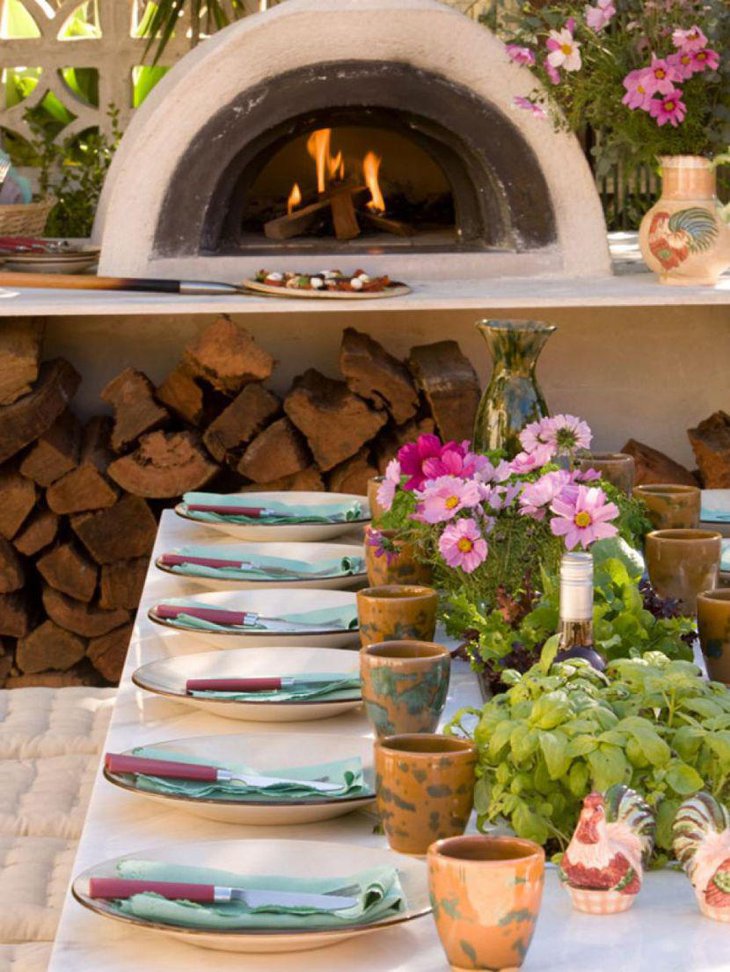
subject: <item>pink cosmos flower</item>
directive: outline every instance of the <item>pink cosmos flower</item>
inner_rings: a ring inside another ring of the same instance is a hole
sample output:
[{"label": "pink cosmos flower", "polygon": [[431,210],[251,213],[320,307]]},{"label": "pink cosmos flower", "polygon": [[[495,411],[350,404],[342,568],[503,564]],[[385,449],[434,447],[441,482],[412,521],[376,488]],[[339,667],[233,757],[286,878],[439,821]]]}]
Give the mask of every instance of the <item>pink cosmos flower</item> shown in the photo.
[{"label": "pink cosmos flower", "polygon": [[475,508],[483,498],[483,486],[474,480],[465,481],[454,476],[444,476],[427,483],[423,491],[416,491],[418,506],[413,518],[421,522],[435,524],[453,519],[463,508]]},{"label": "pink cosmos flower", "polygon": [[401,475],[401,466],[397,459],[393,459],[387,464],[384,481],[380,484],[376,495],[378,503],[386,510],[391,509],[397,487],[400,483]]},{"label": "pink cosmos flower", "polygon": [[595,6],[586,5],[584,9],[585,15],[585,20],[588,27],[598,33],[607,26],[616,14],[616,8],[612,0],[597,0]]},{"label": "pink cosmos flower", "polygon": [[696,25],[687,30],[678,28],[673,31],[672,38],[675,47],[687,51],[697,51],[706,47],[708,40],[700,28]]},{"label": "pink cosmos flower", "polygon": [[409,477],[403,488],[410,491],[420,488],[428,477],[424,470],[424,463],[430,458],[439,458],[444,447],[438,436],[430,434],[420,435],[416,443],[409,443],[401,447],[397,454],[397,458],[400,463],[402,473]]},{"label": "pink cosmos flower", "polygon": [[578,470],[574,471],[573,475],[576,482],[587,482],[596,480],[601,478],[601,473],[594,469],[590,468],[582,471]]},{"label": "pink cosmos flower", "polygon": [[655,93],[668,94],[674,90],[674,83],[680,79],[675,69],[666,59],[657,58],[652,54],[652,62],[650,67],[646,69],[642,81],[642,83],[649,95],[654,95]]},{"label": "pink cosmos flower", "polygon": [[647,68],[630,71],[623,80],[623,84],[627,91],[626,95],[622,99],[622,103],[627,106],[632,110],[641,109],[647,111],[649,110],[652,98],[647,89],[646,82]]},{"label": "pink cosmos flower", "polygon": [[522,489],[522,483],[513,483],[494,487],[489,494],[488,501],[491,508],[496,512],[498,512],[512,505],[514,501],[520,493]]},{"label": "pink cosmos flower", "polygon": [[548,445],[555,451],[562,450],[572,450],[580,448],[588,449],[592,439],[592,432],[587,423],[572,415],[566,414],[561,414],[552,417],[550,426],[545,432],[543,437]]},{"label": "pink cosmos flower", "polygon": [[703,66],[697,70],[694,65],[694,57],[693,52],[687,51],[679,51],[666,58],[667,62],[672,68],[680,81],[686,80],[699,70],[704,70]]},{"label": "pink cosmos flower", "polygon": [[580,51],[580,43],[575,40],[571,27],[571,21],[574,27],[575,22],[571,18],[560,31],[551,30],[546,42],[549,52],[547,59],[552,68],[562,68],[569,72],[578,71],[583,66]]},{"label": "pink cosmos flower", "polygon": [[543,65],[550,81],[554,85],[559,85],[561,82],[561,78],[559,70],[551,64],[548,58],[544,58]]},{"label": "pink cosmos flower", "polygon": [[537,421],[530,423],[524,427],[519,436],[520,443],[525,451],[529,453],[534,451],[539,448],[549,444],[552,436],[553,428],[553,419],[548,416]]},{"label": "pink cosmos flower", "polygon": [[447,526],[439,539],[439,550],[447,565],[454,568],[460,568],[466,573],[472,573],[486,559],[488,551],[487,541],[483,537],[475,520],[471,518],[462,518]]},{"label": "pink cosmos flower", "polygon": [[541,468],[549,462],[555,453],[549,445],[540,446],[530,453],[522,452],[515,456],[510,463],[510,469],[513,474],[523,475],[534,471]]},{"label": "pink cosmos flower", "polygon": [[439,455],[424,460],[422,470],[427,481],[446,475],[458,476],[465,479],[473,477],[481,470],[490,465],[488,458],[470,451],[470,444],[467,439],[460,443],[452,441],[445,444]]},{"label": "pink cosmos flower", "polygon": [[693,73],[699,73],[705,70],[716,70],[720,63],[720,55],[715,51],[709,48],[705,48],[700,50],[692,52],[692,63]]},{"label": "pink cosmos flower", "polygon": [[595,540],[615,536],[618,532],[617,528],[609,522],[617,517],[619,512],[615,504],[606,501],[606,494],[599,488],[580,485],[572,496],[564,494],[553,500],[550,509],[555,514],[550,523],[551,532],[556,536],[563,536],[568,550],[573,550],[579,543],[585,550]]},{"label": "pink cosmos flower", "polygon": [[547,113],[542,106],[532,101],[528,98],[520,96],[515,96],[513,100],[513,106],[520,109],[528,111],[537,119],[544,120],[548,117]]},{"label": "pink cosmos flower", "polygon": [[535,55],[528,47],[511,44],[506,46],[506,51],[509,58],[516,63],[531,67],[535,65],[536,61]]},{"label": "pink cosmos flower", "polygon": [[677,127],[684,119],[686,115],[686,104],[681,100],[682,92],[678,89],[672,89],[672,91],[666,94],[663,98],[657,99],[653,99],[649,111],[650,115],[655,118],[659,127],[664,125],[669,122],[673,127]]},{"label": "pink cosmos flower", "polygon": [[533,483],[526,483],[519,498],[520,513],[538,520],[544,519],[548,507],[561,493],[571,480],[570,473],[564,470],[560,470],[547,473]]}]

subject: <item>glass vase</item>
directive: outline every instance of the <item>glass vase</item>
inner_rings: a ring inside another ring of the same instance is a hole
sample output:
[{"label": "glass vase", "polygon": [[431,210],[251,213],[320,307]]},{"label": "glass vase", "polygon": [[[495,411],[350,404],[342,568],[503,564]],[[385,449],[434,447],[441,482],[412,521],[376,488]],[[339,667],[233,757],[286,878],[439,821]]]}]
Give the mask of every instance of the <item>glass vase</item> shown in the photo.
[{"label": "glass vase", "polygon": [[492,357],[493,367],[489,383],[482,397],[477,411],[472,445],[478,451],[502,449],[512,459],[521,449],[519,434],[526,425],[549,415],[547,405],[536,379],[535,372],[537,360],[549,336],[556,330],[556,326],[534,321],[518,320],[483,320],[476,325],[486,342]]}]

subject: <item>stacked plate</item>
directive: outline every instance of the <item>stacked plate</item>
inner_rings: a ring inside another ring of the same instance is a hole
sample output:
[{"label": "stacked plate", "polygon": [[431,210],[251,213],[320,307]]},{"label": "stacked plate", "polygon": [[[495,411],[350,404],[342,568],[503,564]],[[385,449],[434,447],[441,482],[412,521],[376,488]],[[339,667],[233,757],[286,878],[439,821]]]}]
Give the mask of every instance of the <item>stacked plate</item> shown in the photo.
[{"label": "stacked plate", "polygon": [[27,272],[69,274],[77,274],[89,269],[98,262],[100,247],[77,247],[69,246],[50,249],[46,252],[21,252],[9,253],[2,256],[3,270]]}]

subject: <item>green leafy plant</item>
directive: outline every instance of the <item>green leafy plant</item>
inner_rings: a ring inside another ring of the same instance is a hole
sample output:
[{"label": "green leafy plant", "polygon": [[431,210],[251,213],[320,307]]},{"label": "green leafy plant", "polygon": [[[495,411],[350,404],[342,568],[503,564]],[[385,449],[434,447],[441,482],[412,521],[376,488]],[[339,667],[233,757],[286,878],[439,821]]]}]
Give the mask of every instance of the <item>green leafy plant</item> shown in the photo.
[{"label": "green leafy plant", "polygon": [[705,681],[696,665],[653,651],[642,658],[616,659],[602,675],[581,659],[552,665],[557,646],[554,638],[546,646],[540,662],[524,674],[510,673],[511,689],[489,701],[481,710],[461,710],[447,729],[450,733],[473,736],[479,755],[475,801],[480,830],[507,823],[517,835],[537,841],[551,853],[564,850],[576,825],[583,798],[593,790],[603,791],[616,782],[627,784],[644,796],[657,814],[657,839],[654,863],[663,864],[671,853],[671,824],[681,800],[703,788],[722,802],[730,801],[730,693],[723,684]]}]

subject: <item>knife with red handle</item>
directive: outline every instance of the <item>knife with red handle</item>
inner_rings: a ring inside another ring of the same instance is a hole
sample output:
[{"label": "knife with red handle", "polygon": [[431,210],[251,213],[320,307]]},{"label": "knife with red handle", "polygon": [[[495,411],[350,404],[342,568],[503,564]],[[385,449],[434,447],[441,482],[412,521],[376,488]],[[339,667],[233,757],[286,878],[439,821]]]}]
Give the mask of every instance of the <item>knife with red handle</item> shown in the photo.
[{"label": "knife with red handle", "polygon": [[285,676],[279,677],[223,678],[196,678],[187,680],[186,687],[187,692],[198,691],[245,692],[265,692],[297,688],[309,688],[316,689],[335,684],[339,681],[350,681],[354,676],[346,675],[327,679],[317,680],[303,680]]},{"label": "knife with red handle", "polygon": [[264,617],[255,612],[210,608],[194,605],[178,605],[159,603],[151,609],[151,615],[162,620],[174,620],[184,615],[223,626],[252,627],[259,625],[265,629],[279,632],[318,632],[341,631],[343,626],[337,623],[292,621],[284,618]]},{"label": "knife with red handle", "polygon": [[187,511],[202,512],[209,512],[221,515],[232,515],[243,516],[255,519],[276,515],[276,512],[262,507],[238,506],[209,504],[186,504]]},{"label": "knife with red handle", "polygon": [[[358,904],[358,897],[340,895],[337,890],[320,894],[303,892],[246,889],[204,884],[135,879],[91,877],[88,884],[88,894],[89,898],[125,899],[138,894],[153,893],[171,900],[185,900],[203,904],[219,904],[239,900],[251,909],[280,908],[294,908],[324,911],[335,911],[352,907]],[[345,891],[355,891],[355,885],[341,889]]]},{"label": "knife with red handle", "polygon": [[215,568],[253,569],[255,565],[247,561],[204,557],[193,555],[167,554],[160,555],[159,563],[164,566],[180,566],[190,564]]}]

